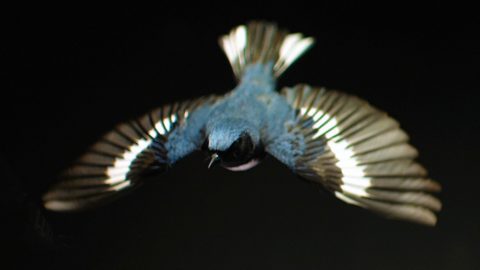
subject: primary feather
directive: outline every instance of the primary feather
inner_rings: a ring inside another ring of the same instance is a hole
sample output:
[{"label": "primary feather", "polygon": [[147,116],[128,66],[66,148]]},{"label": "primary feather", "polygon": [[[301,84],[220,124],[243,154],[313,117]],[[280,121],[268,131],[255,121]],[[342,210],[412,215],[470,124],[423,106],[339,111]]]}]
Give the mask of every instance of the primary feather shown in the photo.
[{"label": "primary feather", "polygon": [[297,33],[291,34],[270,23],[253,22],[235,28],[227,35],[220,37],[220,44],[226,54],[239,83],[235,89],[221,97],[208,97],[161,107],[134,121],[122,124],[106,135],[72,166],[63,176],[43,197],[47,209],[59,211],[68,211],[89,208],[111,200],[128,190],[141,184],[148,174],[162,171],[193,151],[202,148],[213,156],[210,165],[216,162],[233,171],[245,170],[257,165],[267,151],[303,178],[321,184],[338,198],[348,203],[366,208],[390,217],[431,225],[436,223],[435,213],[441,209],[441,202],[429,193],[440,191],[440,185],[427,177],[427,171],[415,161],[418,153],[408,142],[408,137],[395,120],[359,98],[339,92],[302,85],[276,92],[276,79],[313,44],[314,39]]},{"label": "primary feather", "polygon": [[[282,91],[287,100],[296,111],[297,124],[289,131],[299,135],[292,143],[303,145],[303,151],[291,157],[294,163],[292,168],[302,177],[321,184],[343,201],[369,209],[393,218],[404,219],[433,226],[436,222],[435,212],[440,210],[441,202],[427,192],[438,192],[441,186],[428,178],[426,170],[414,160],[419,153],[408,142],[408,137],[395,120],[356,97],[335,91],[330,91],[320,88],[313,88],[307,85],[300,85],[291,89],[287,88]],[[275,155],[277,146],[270,145],[271,152]]]},{"label": "primary feather", "polygon": [[[164,171],[179,158],[196,149],[196,145],[191,145],[195,140],[196,135],[183,131],[188,126],[194,126],[205,119],[205,111],[209,109],[208,105],[214,103],[217,98],[212,96],[161,107],[154,110],[136,120],[120,124],[112,131],[104,135],[100,141],[95,144],[68,169],[62,174],[59,182],[54,184],[43,197],[45,208],[56,211],[74,211],[94,207],[109,201],[141,184],[144,178],[150,173]],[[182,136],[175,135],[183,132]],[[177,145],[172,148],[172,144]]]}]

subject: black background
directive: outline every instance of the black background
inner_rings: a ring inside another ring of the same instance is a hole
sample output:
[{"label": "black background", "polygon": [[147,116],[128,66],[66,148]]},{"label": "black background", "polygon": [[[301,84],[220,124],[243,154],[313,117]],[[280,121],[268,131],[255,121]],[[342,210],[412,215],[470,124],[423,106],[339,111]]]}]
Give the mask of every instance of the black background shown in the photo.
[{"label": "black background", "polygon": [[[6,253],[15,266],[49,266],[53,268],[104,269],[385,269],[480,269],[480,233],[478,161],[479,136],[478,103],[480,47],[479,26],[474,8],[439,4],[421,7],[417,5],[367,6],[359,4],[304,4],[292,1],[284,4],[234,2],[221,5],[206,2],[197,8],[186,3],[137,8],[118,4],[110,6],[26,6],[8,10],[3,35],[2,55],[5,59],[7,91],[2,93],[2,136],[1,163],[3,220],[2,243],[12,254]],[[212,93],[224,93],[235,86],[229,64],[217,44],[217,37],[252,19],[276,21],[280,26],[316,37],[316,46],[289,69],[279,81],[279,86],[291,86],[301,82],[338,89],[363,97],[398,119],[421,154],[419,159],[429,170],[432,177],[442,183],[444,189],[440,196],[444,204],[437,227],[432,228],[384,219],[341,202],[307,183],[300,181],[279,162],[269,159],[250,171],[234,173],[218,168],[207,170],[204,156],[198,153],[181,161],[169,172],[122,200],[97,210],[76,214],[43,213],[37,199],[60,172],[102,134],[119,122],[139,115],[162,104]]]}]

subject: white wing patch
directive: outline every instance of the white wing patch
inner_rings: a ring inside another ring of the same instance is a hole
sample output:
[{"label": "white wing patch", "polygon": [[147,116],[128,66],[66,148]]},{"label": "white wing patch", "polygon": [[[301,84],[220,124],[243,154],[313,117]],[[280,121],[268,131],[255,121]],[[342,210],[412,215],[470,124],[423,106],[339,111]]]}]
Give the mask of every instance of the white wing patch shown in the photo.
[{"label": "white wing patch", "polygon": [[[414,160],[418,155],[417,150],[408,143],[408,137],[395,120],[384,113],[374,108],[361,99],[338,92],[312,88],[306,85],[300,85],[292,89],[284,89],[282,93],[290,104],[298,111],[298,127],[294,130],[303,134],[306,146],[305,155],[299,157],[296,162],[297,172],[309,180],[320,183],[333,192],[336,197],[348,203],[364,207],[394,218],[404,219],[430,225],[435,224],[436,218],[433,212],[441,209],[441,202],[427,192],[436,192],[440,190],[440,184],[427,178],[427,171]],[[317,149],[319,143],[324,145],[321,151]]]},{"label": "white wing patch", "polygon": [[142,173],[150,169],[155,170],[163,170],[167,165],[167,155],[164,145],[168,135],[176,124],[181,124],[189,116],[190,112],[203,104],[214,102],[216,97],[211,96],[190,101],[168,105],[158,108],[135,121],[128,122],[118,125],[116,129],[104,135],[102,139],[91,147],[86,154],[79,158],[77,162],[64,173],[61,180],[52,187],[43,197],[45,207],[50,210],[59,211],[66,211],[82,209],[94,206],[99,202],[104,201],[119,191],[126,190],[139,184]]},{"label": "white wing patch", "polygon": [[[151,143],[153,139],[146,139],[142,138],[135,141],[135,144],[132,144],[129,149],[124,152],[121,157],[115,159],[113,166],[107,168],[106,174],[109,178],[106,182],[109,184],[117,184],[118,182],[125,181],[125,183],[131,183],[127,180],[127,175],[130,170],[130,166],[137,156],[148,147]],[[149,135],[155,134],[156,130],[152,129],[148,131]],[[123,189],[129,186],[127,185],[123,185]],[[160,133],[161,135],[166,134],[164,133]]]},{"label": "white wing patch", "polygon": [[[301,113],[311,117],[316,122],[312,127],[318,131],[311,138],[316,139],[323,135],[327,139],[326,142],[329,148],[333,153],[337,160],[336,164],[340,169],[343,175],[342,179],[343,184],[340,185],[341,190],[347,193],[366,197],[370,196],[364,191],[371,186],[371,182],[369,178],[365,177],[365,173],[362,166],[359,166],[360,161],[355,156],[355,152],[346,138],[340,141],[330,140],[333,136],[338,134],[341,132],[337,122],[336,117],[330,115],[324,111],[312,108],[302,107],[300,109]],[[343,200],[344,196],[338,192],[334,192],[336,196]]]},{"label": "white wing patch", "polygon": [[[106,135],[107,142],[103,141],[95,144],[90,151],[119,156],[108,162],[104,156],[103,160],[107,162],[88,167],[89,164],[99,161],[99,155],[90,153],[79,159],[81,164],[72,166],[66,173],[66,177],[73,177],[74,180],[59,183],[56,189],[52,190],[44,196],[44,206],[48,209],[56,211],[67,211],[79,207],[78,202],[74,200],[68,200],[75,192],[74,187],[84,190],[92,189],[91,193],[94,194],[94,190],[98,190],[98,185],[105,186],[101,190],[101,194],[120,191],[128,188],[135,184],[128,177],[132,164],[137,157],[152,143],[153,139],[159,135],[165,135],[171,126],[171,120],[176,118],[164,117],[161,121],[157,121],[153,127],[146,131],[148,136],[140,137],[131,123],[126,123],[121,125],[115,130]],[[80,193],[76,195],[89,195],[84,193]],[[124,137],[129,137],[127,142]],[[76,176],[84,176],[77,179]],[[117,146],[112,146],[112,143]]]}]

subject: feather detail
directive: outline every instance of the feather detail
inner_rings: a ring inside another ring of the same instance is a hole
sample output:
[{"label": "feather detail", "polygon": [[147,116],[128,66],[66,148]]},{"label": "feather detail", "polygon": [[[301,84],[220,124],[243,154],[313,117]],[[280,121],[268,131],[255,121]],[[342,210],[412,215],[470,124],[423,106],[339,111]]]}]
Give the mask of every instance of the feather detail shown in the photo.
[{"label": "feather detail", "polygon": [[392,218],[402,219],[429,225],[435,225],[437,219],[434,213],[441,210],[441,202],[428,193],[441,191],[440,185],[427,177],[427,172],[415,159],[418,155],[417,150],[408,143],[408,137],[396,121],[359,98],[335,91],[328,91],[322,88],[313,88],[307,85],[299,85],[292,89],[286,88],[282,92],[288,102],[297,112],[297,123],[295,132],[302,134],[305,146],[305,152],[296,158],[295,165],[296,172],[308,180],[322,184],[338,198],[348,203],[372,210]]},{"label": "feather detail", "polygon": [[313,45],[314,41],[313,37],[304,37],[299,33],[290,34],[287,31],[281,30],[273,23],[259,22],[252,22],[246,25],[241,25],[231,30],[229,34],[222,36],[219,40],[220,45],[225,53],[237,78],[241,78],[246,67],[251,64],[260,63],[266,64],[272,62],[275,76],[278,77],[296,60],[307,50]]},{"label": "feather detail", "polygon": [[215,101],[214,96],[160,107],[143,116],[136,120],[120,124],[112,131],[104,135],[100,141],[96,143],[68,169],[61,176],[60,181],[53,185],[43,197],[45,208],[54,211],[71,211],[89,208],[108,202],[129,190],[140,185],[144,177],[151,173],[165,171],[169,165],[169,157],[165,145],[169,135],[177,126],[183,125],[190,115],[194,111],[200,106]]}]

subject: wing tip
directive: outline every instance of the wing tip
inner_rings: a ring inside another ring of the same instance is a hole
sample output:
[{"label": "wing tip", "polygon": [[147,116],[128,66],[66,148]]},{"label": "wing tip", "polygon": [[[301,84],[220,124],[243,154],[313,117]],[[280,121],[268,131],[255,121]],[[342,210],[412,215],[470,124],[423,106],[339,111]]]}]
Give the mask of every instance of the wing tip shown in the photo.
[{"label": "wing tip", "polygon": [[435,199],[438,204],[435,209],[427,208],[423,206],[411,204],[406,204],[376,201],[368,198],[363,198],[352,195],[346,194],[337,191],[333,193],[337,198],[347,203],[348,204],[355,205],[382,215],[390,219],[408,221],[419,224],[432,227],[436,226],[438,219],[435,213],[440,211],[442,206],[441,202],[435,198]]}]

